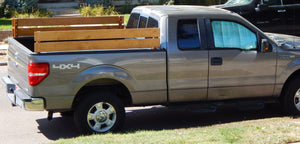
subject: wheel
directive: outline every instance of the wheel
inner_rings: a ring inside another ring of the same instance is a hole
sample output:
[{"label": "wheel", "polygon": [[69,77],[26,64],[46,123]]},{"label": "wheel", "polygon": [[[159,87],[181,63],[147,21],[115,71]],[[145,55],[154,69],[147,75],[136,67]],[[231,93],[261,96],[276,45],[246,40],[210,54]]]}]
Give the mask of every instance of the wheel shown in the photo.
[{"label": "wheel", "polygon": [[288,87],[283,99],[283,105],[285,113],[289,115],[299,115],[300,113],[300,77],[299,77],[295,79],[288,84]]},{"label": "wheel", "polygon": [[82,101],[80,101],[74,112],[74,120],[75,124],[80,131],[84,134],[103,133],[110,131],[114,132],[122,129],[125,119],[125,112],[124,107],[121,101],[117,98],[113,92],[105,91],[103,91],[99,93],[99,91],[94,91],[89,93],[88,93]]}]

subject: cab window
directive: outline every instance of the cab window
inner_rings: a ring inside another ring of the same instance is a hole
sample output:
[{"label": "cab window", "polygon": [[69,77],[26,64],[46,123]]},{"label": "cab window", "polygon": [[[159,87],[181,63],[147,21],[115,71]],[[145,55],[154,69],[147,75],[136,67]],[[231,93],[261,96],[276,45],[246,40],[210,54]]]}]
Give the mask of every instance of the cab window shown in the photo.
[{"label": "cab window", "polygon": [[147,28],[158,28],[158,21],[151,17],[149,17],[147,25]]},{"label": "cab window", "polygon": [[151,17],[148,17],[140,16],[140,14],[136,13],[132,13],[129,18],[128,23],[126,28],[158,28],[158,21]]},{"label": "cab window", "polygon": [[177,26],[177,40],[178,48],[182,50],[191,49],[199,49],[200,47],[200,43],[199,32],[197,24],[197,20],[196,19],[193,19],[189,20],[179,20]]},{"label": "cab window", "polygon": [[268,5],[272,6],[273,5],[282,5],[282,0],[269,0],[268,3]]},{"label": "cab window", "polygon": [[140,16],[140,18],[139,27],[137,28],[146,28],[147,20],[147,18],[142,16]]},{"label": "cab window", "polygon": [[215,48],[236,48],[244,50],[252,50],[257,49],[257,39],[256,34],[251,31],[247,28],[242,25],[235,22],[225,21],[213,21],[211,22],[213,33],[213,35]]},{"label": "cab window", "polygon": [[139,20],[140,14],[134,13],[133,12],[130,16],[130,17],[127,24],[127,28],[137,28]]}]

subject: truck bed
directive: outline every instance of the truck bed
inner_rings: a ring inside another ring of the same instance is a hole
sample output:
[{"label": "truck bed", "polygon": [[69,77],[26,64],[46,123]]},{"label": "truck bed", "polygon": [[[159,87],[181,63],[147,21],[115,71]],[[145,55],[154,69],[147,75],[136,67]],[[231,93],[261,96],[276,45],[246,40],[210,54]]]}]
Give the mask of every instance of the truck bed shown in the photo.
[{"label": "truck bed", "polygon": [[[124,29],[124,17],[114,16],[109,16],[107,17],[79,18],[47,18],[25,19],[13,19],[13,36],[16,40],[35,53],[46,52],[75,51],[97,50],[108,49],[121,49],[152,48],[154,49],[160,46],[160,28],[128,29]],[[27,37],[25,38],[18,38],[20,37]]]},{"label": "truck bed", "polygon": [[25,47],[31,51],[34,52],[34,45],[35,41],[34,43],[34,37],[18,37],[14,39],[17,41]]}]

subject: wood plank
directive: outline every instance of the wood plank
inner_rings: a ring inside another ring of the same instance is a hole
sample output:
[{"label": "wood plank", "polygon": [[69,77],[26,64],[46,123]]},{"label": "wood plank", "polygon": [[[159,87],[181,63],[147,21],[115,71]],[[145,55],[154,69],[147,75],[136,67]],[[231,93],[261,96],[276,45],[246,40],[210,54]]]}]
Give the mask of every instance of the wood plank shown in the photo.
[{"label": "wood plank", "polygon": [[[102,17],[76,17],[78,18],[72,17],[67,17],[69,18],[64,17],[58,18],[38,18],[20,19],[16,19],[18,22],[18,26],[41,26],[60,25],[71,25],[90,24],[110,24],[114,23],[119,24],[120,20],[119,21],[119,16],[104,16]],[[123,17],[122,15],[121,17]]]},{"label": "wood plank", "polygon": [[156,48],[160,46],[160,39],[136,39],[132,40],[113,40],[93,41],[82,41],[62,42],[51,42],[39,43],[35,43],[35,52],[39,53],[40,52],[45,52],[64,51],[72,51],[89,50],[93,50],[114,49],[123,49],[144,48],[150,48],[154,47]]},{"label": "wood plank", "polygon": [[94,26],[78,27],[57,27],[41,28],[19,28],[18,31],[18,36],[34,36],[34,32],[37,31],[57,31],[74,30],[91,30],[108,29],[119,29],[119,26],[117,25],[115,26]]},{"label": "wood plank", "polygon": [[160,35],[160,29],[158,28],[145,28],[143,29],[114,29],[106,30],[108,29],[98,30],[90,30],[70,31],[59,31],[39,32],[35,32],[34,37],[35,37],[35,41],[49,41],[70,40],[80,40],[101,39],[105,39],[122,38],[126,38],[147,37],[159,37]]},{"label": "wood plank", "polygon": [[18,33],[18,25],[17,20],[13,19],[12,20],[12,27],[13,25],[12,33],[13,37],[17,37],[18,35],[17,31]]}]

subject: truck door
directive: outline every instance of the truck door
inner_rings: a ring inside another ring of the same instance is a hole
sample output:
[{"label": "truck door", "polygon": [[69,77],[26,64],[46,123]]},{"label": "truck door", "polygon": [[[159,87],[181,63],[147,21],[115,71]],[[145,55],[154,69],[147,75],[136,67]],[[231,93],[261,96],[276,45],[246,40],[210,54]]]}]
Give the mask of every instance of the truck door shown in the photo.
[{"label": "truck door", "polygon": [[205,32],[204,19],[186,18],[188,17],[181,18],[175,17],[177,18],[169,18],[168,25],[168,48],[167,52],[168,56],[168,78],[169,98],[169,102],[199,101],[207,99],[207,88],[208,66],[208,51],[206,45],[206,36],[204,36]]},{"label": "truck door", "polygon": [[215,100],[241,98],[259,97],[272,96],[274,91],[276,63],[276,52],[269,52],[263,53],[259,52],[259,41],[261,41],[257,33],[249,28],[237,22],[225,20],[208,20],[207,24],[212,34],[211,38],[212,44],[209,54],[209,77],[208,100]]},{"label": "truck door", "polygon": [[270,0],[268,1],[264,1],[263,7],[257,12],[258,18],[255,24],[258,27],[263,31],[267,32],[280,33],[289,33],[286,31],[288,27],[287,25],[287,21],[288,17],[292,17],[292,14],[291,16],[287,15],[287,8],[283,5],[282,0]]},{"label": "truck door", "polygon": [[286,31],[285,33],[294,35],[299,36],[300,36],[300,18],[299,20],[300,14],[300,0],[283,0],[283,2],[285,13],[285,18],[286,16],[285,23],[285,27]]}]

